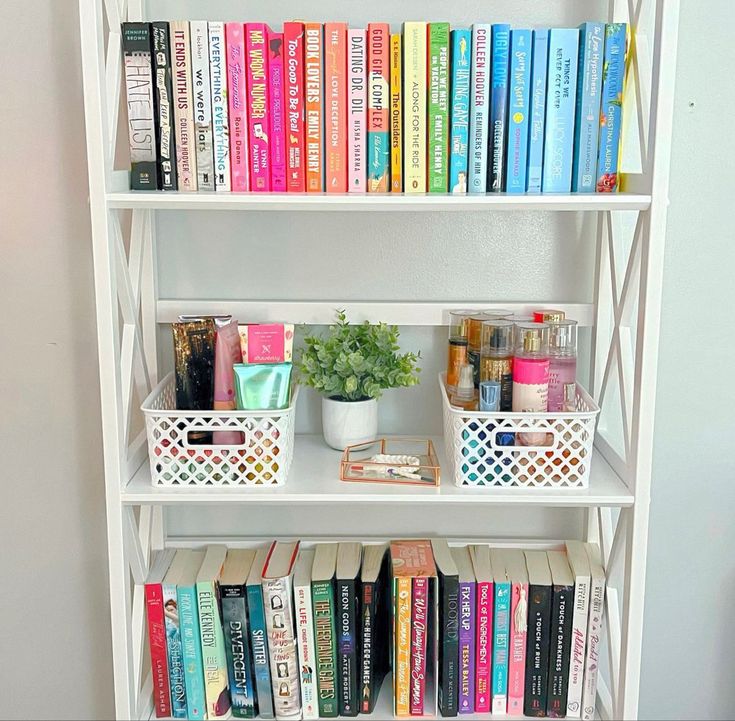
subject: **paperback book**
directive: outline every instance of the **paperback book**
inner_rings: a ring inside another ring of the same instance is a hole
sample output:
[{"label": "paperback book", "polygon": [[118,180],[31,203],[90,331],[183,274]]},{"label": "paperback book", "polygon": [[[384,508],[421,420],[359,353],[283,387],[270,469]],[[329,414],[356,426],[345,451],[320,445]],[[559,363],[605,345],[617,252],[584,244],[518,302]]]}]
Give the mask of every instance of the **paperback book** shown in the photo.
[{"label": "paperback book", "polygon": [[212,116],[215,187],[217,191],[229,192],[231,188],[230,147],[229,130],[227,76],[227,62],[225,48],[225,33],[224,22],[209,22],[210,71],[210,76],[212,99]]},{"label": "paperback book", "polygon": [[338,610],[338,625],[337,640],[340,694],[339,695],[339,716],[357,716],[360,707],[358,685],[358,640],[359,636],[358,625],[358,606],[362,547],[360,543],[339,543],[336,567],[336,594]]},{"label": "paperback book", "polygon": [[248,100],[248,124],[250,168],[250,186],[252,191],[266,192],[271,190],[271,170],[269,137],[270,129],[270,106],[268,66],[267,37],[268,27],[262,23],[247,23],[246,29],[247,84]]},{"label": "paperback book", "polygon": [[529,599],[527,644],[524,701],[524,715],[534,717],[542,717],[546,715],[549,669],[549,647],[551,636],[551,575],[547,554],[541,551],[526,551],[525,555],[529,581]]},{"label": "paperback book", "polygon": [[511,594],[508,678],[508,699],[507,714],[513,716],[523,715],[526,662],[526,652],[528,632],[528,598],[529,590],[528,573],[525,558],[522,551],[515,549],[510,549],[505,552],[507,569],[510,582]]},{"label": "paperback book", "polygon": [[180,627],[177,591],[177,586],[188,564],[191,551],[186,549],[178,549],[162,583],[162,591],[166,640],[168,665],[171,699],[171,714],[173,718],[187,719],[187,704],[182,642]]},{"label": "paperback book", "polygon": [[429,69],[428,122],[428,188],[429,192],[446,193],[448,189],[449,173],[449,156],[448,152],[449,132],[449,44],[450,36],[448,23],[429,23]]},{"label": "paperback book", "polygon": [[510,26],[506,24],[492,24],[492,82],[490,112],[490,136],[492,143],[491,157],[488,163],[488,171],[487,188],[492,192],[502,192],[505,188],[505,158],[508,112],[508,88],[510,41]]},{"label": "paperback book", "polygon": [[566,546],[567,557],[574,579],[574,597],[571,634],[569,676],[567,696],[566,717],[571,718],[581,718],[581,712],[587,637],[591,579],[590,574],[590,564],[584,543],[577,541],[567,541]]},{"label": "paperback book", "polygon": [[285,192],[287,188],[286,108],[286,98],[283,47],[284,41],[283,33],[273,32],[269,30],[267,35],[268,41],[268,53],[270,136],[269,140],[271,181],[271,190],[275,192]]},{"label": "paperback book", "polygon": [[287,177],[287,192],[304,192],[306,188],[305,159],[305,134],[304,59],[304,25],[300,22],[285,22],[283,26],[284,36],[286,70],[285,75],[285,85],[287,102],[286,111]]},{"label": "paperback book", "polygon": [[174,118],[178,189],[187,192],[197,190],[197,181],[192,74],[189,23],[185,21],[171,21],[170,25],[173,53],[172,65],[174,96]]},{"label": "paperback book", "polygon": [[467,29],[451,30],[451,61],[452,65],[451,86],[452,96],[449,150],[450,154],[449,189],[452,194],[463,194],[467,192],[470,94],[471,66],[471,31]]},{"label": "paperback book", "polygon": [[424,712],[424,704],[426,681],[426,664],[428,620],[428,579],[424,577],[417,577],[412,579],[411,643],[411,677],[410,700],[410,712],[412,716],[421,716]]},{"label": "paperback book", "polygon": [[507,709],[508,670],[511,597],[511,589],[505,555],[500,549],[492,549],[491,555],[494,584],[493,656],[492,689],[492,714],[505,714]]},{"label": "paperback book", "polygon": [[238,192],[245,192],[249,190],[249,172],[247,126],[246,64],[244,30],[243,23],[227,22],[225,28],[229,113],[231,180],[231,190]]},{"label": "paperback book", "polygon": [[599,546],[587,543],[585,547],[590,566],[591,583],[589,617],[586,647],[585,669],[583,682],[582,719],[590,720],[594,718],[597,698],[597,687],[601,638],[605,596],[606,577],[602,564]]},{"label": "paperback book", "polygon": [[389,118],[390,94],[390,29],[387,23],[370,23],[367,29],[368,51],[368,134],[367,138],[368,174],[367,184],[369,192],[388,192],[390,180],[390,141]]},{"label": "paperback book", "polygon": [[459,573],[451,551],[446,541],[442,539],[432,539],[432,548],[438,575],[439,599],[438,700],[440,713],[446,717],[455,717],[458,712],[459,650]]},{"label": "paperback book", "polygon": [[476,592],[475,578],[469,548],[452,548],[451,552],[458,571],[459,585],[459,674],[458,697],[458,713],[463,714],[469,714],[474,712],[475,697],[475,624]]},{"label": "paperback book", "polygon": [[186,718],[196,721],[206,718],[206,703],[204,681],[203,659],[201,650],[199,620],[197,604],[196,579],[205,555],[204,551],[192,551],[186,566],[182,572],[177,585],[177,600],[179,615],[186,694],[187,713]]},{"label": "paperback book", "polygon": [[212,107],[210,83],[209,52],[209,33],[207,21],[191,21],[190,26],[192,69],[193,76],[192,81],[194,97],[195,136],[196,148],[197,184],[199,191],[215,191],[212,119]]},{"label": "paperback book", "polygon": [[560,551],[548,551],[548,557],[552,580],[551,631],[548,693],[546,715],[553,718],[561,718],[565,716],[566,710],[569,674],[570,653],[574,591],[574,578],[565,554]]},{"label": "paperback book", "polygon": [[404,131],[404,193],[426,193],[426,137],[427,133],[426,94],[427,22],[405,22],[403,32],[404,54],[404,111],[403,115]]},{"label": "paperback book", "polygon": [[390,35],[391,47],[390,74],[390,95],[391,99],[390,112],[391,142],[391,192],[400,193],[403,189],[403,144],[402,139],[403,127],[402,116],[403,112],[402,101],[402,37],[400,33]]},{"label": "paperback book", "polygon": [[494,579],[490,558],[490,548],[486,545],[475,545],[470,547],[471,558],[476,581],[476,609],[475,613],[476,639],[475,700],[474,713],[489,713],[491,708],[491,675],[493,644],[493,634]]},{"label": "paperback book", "polygon": [[162,190],[178,190],[173,101],[173,92],[169,24],[165,22],[153,22],[151,26],[153,34],[154,62],[156,97],[158,140],[157,152],[158,157],[160,182]]},{"label": "paperback book", "polygon": [[367,84],[366,72],[367,66],[366,39],[366,31],[362,29],[349,29],[347,33],[348,53],[349,99],[348,128],[348,186],[349,192],[360,193],[366,192],[366,142],[367,130],[366,126]]},{"label": "paperback book", "polygon": [[471,87],[469,141],[469,193],[485,193],[487,187],[488,138],[491,47],[491,24],[473,24],[472,30],[471,55],[472,59],[471,72]]},{"label": "paperback book", "polygon": [[528,146],[532,49],[532,30],[511,30],[510,84],[508,107],[508,133],[506,175],[506,191],[510,193],[525,193],[527,184]]},{"label": "paperback book", "polygon": [[346,111],[347,97],[347,27],[345,23],[330,22],[324,24],[324,51],[325,55],[324,66],[325,88],[325,155],[326,193],[347,193],[347,115]]},{"label": "paperback book", "polygon": [[542,174],[545,128],[546,102],[547,69],[548,61],[548,29],[538,29],[533,31],[532,75],[531,80],[530,105],[530,119],[528,149],[527,193],[540,193],[542,189]]},{"label": "paperback book", "polygon": [[323,98],[324,93],[323,84],[323,44],[322,25],[318,23],[306,23],[304,27],[305,38],[304,45],[305,100],[306,166],[307,192],[322,192],[324,188],[323,179],[324,170],[322,156],[323,122],[324,113]]},{"label": "paperback book", "polygon": [[339,706],[337,685],[336,607],[334,589],[334,577],[336,572],[337,544],[317,544],[315,551],[311,586],[316,648],[316,659],[319,717],[331,718],[338,716]]},{"label": "paperback book", "polygon": [[301,549],[294,570],[294,597],[297,646],[300,675],[301,703],[304,720],[319,719],[317,683],[315,674],[316,662],[313,613],[311,595],[311,580],[315,551],[311,549]]}]

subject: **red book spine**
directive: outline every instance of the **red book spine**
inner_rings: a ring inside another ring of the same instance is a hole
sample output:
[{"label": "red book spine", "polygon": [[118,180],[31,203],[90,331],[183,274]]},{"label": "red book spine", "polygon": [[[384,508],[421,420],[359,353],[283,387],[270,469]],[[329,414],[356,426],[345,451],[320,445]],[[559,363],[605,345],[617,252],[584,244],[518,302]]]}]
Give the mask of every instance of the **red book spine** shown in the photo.
[{"label": "red book spine", "polygon": [[162,586],[158,584],[145,584],[145,592],[153,688],[153,697],[155,713],[157,718],[171,717],[171,702],[169,680]]},{"label": "red book spine", "polygon": [[285,119],[285,91],[283,45],[283,33],[268,31],[269,82],[270,108],[270,128],[271,132],[270,143],[271,189],[277,192],[283,192],[287,191],[286,178],[286,142]]},{"label": "red book spine", "polygon": [[305,121],[304,104],[304,51],[303,47],[304,27],[300,22],[286,22],[283,27],[284,33],[286,111],[287,189],[290,192],[306,192],[304,157],[304,125]]},{"label": "red book spine", "polygon": [[424,709],[427,639],[427,631],[428,579],[424,577],[417,577],[413,579],[412,594],[411,649],[410,711],[411,715],[423,715]]},{"label": "red book spine", "polygon": [[345,23],[325,23],[324,30],[325,64],[326,154],[326,193],[347,193],[347,56],[346,40],[347,28]]},{"label": "red book spine", "polygon": [[324,75],[322,66],[323,56],[323,47],[322,26],[318,23],[305,23],[305,50],[304,54],[305,80],[305,116],[306,170],[307,192],[323,192],[323,134],[322,130],[324,113],[323,100],[323,83]]},{"label": "red book spine", "polygon": [[270,181],[269,122],[268,64],[267,42],[267,27],[261,23],[247,23],[246,29],[247,79],[249,137],[251,170],[250,175],[250,190],[259,192],[270,191],[271,187]]}]

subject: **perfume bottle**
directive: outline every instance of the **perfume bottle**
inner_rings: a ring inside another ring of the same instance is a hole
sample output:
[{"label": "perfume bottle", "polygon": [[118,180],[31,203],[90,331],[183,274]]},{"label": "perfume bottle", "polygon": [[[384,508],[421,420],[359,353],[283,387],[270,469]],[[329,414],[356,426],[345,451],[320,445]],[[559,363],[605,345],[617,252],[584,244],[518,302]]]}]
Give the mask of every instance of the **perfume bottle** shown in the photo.
[{"label": "perfume bottle", "polygon": [[489,320],[497,320],[506,319],[511,315],[511,311],[505,309],[489,310],[481,310],[469,318],[468,347],[468,362],[473,366],[475,387],[479,389],[480,375],[480,365],[482,341],[482,332],[483,324]]},{"label": "perfume bottle", "polygon": [[468,362],[467,356],[469,325],[469,319],[477,314],[476,310],[452,310],[450,314],[448,348],[448,356],[446,380],[447,390],[450,392],[454,390],[459,380],[459,370],[462,365]]},{"label": "perfume bottle", "polygon": [[548,412],[558,412],[564,410],[564,396],[565,386],[576,382],[577,349],[577,322],[572,320],[560,320],[548,323],[550,327],[549,346],[549,357],[550,361],[549,370]]},{"label": "perfume bottle", "polygon": [[455,390],[450,395],[450,404],[467,411],[476,411],[478,407],[478,393],[474,386],[473,367],[469,364],[465,364],[460,367],[459,381]]},{"label": "perfume bottle", "polygon": [[[547,411],[548,403],[549,369],[549,326],[544,323],[526,323],[516,325],[515,342],[515,351],[513,361],[513,388],[512,411],[538,413]],[[538,433],[518,433],[518,442],[522,445],[544,445],[546,441],[546,432]]]},{"label": "perfume bottle", "polygon": [[512,373],[513,363],[513,323],[507,320],[493,319],[484,322],[482,326],[480,366],[480,384],[484,381],[494,381],[499,383],[501,388],[500,411],[512,411],[512,403],[513,379]]}]

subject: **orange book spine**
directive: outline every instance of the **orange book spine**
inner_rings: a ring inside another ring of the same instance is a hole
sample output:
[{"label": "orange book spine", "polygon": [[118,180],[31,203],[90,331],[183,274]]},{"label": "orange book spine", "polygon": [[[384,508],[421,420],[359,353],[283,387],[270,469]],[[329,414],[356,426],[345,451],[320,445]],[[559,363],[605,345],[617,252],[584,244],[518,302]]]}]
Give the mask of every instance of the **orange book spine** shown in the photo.
[{"label": "orange book spine", "polygon": [[323,46],[322,25],[318,23],[306,23],[304,27],[305,35],[304,68],[305,75],[306,141],[306,166],[307,192],[323,192],[323,186],[323,101]]},{"label": "orange book spine", "polygon": [[326,193],[347,193],[347,61],[346,43],[347,27],[346,23],[332,22],[324,25],[325,79],[325,136],[326,158],[325,163]]}]

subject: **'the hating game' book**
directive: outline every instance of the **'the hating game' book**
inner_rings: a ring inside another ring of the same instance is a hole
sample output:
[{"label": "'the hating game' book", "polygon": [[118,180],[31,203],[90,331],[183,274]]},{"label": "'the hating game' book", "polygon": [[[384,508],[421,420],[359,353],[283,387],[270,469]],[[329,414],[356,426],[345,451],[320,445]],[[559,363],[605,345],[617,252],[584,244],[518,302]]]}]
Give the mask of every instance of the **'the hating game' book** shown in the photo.
[{"label": "'the hating game' book", "polygon": [[438,697],[439,709],[443,717],[455,717],[458,711],[459,649],[459,573],[448,544],[445,539],[432,539],[431,543],[439,581],[439,642],[438,647],[439,680]]},{"label": "'the hating game' book", "polygon": [[528,154],[528,140],[530,92],[532,50],[532,30],[511,30],[511,51],[508,114],[508,129],[506,183],[506,191],[510,193],[525,193],[526,189]]},{"label": "'the hating game' book", "polygon": [[489,155],[487,171],[488,175],[487,184],[488,190],[492,192],[502,192],[505,187],[505,162],[508,92],[509,57],[510,49],[510,26],[506,24],[492,24],[492,80],[490,114],[490,136]]},{"label": "'the hating game' book", "polygon": [[449,149],[450,157],[449,180],[449,192],[455,194],[463,194],[467,192],[470,91],[471,67],[471,31],[467,29],[451,30],[451,90],[450,135]]},{"label": "'the hating game' book", "polygon": [[428,192],[446,193],[448,188],[449,164],[448,148],[449,126],[449,23],[429,23],[429,69],[428,128]]},{"label": "'the hating game' book", "polygon": [[525,557],[529,580],[528,615],[528,624],[524,704],[524,711],[525,716],[540,717],[546,716],[546,707],[549,671],[549,645],[551,629],[551,575],[547,554],[542,551],[525,551]]},{"label": "'the hating game' book", "polygon": [[458,571],[459,590],[459,691],[458,710],[460,714],[474,713],[475,690],[475,577],[469,549],[465,547],[453,547],[451,552]]}]

